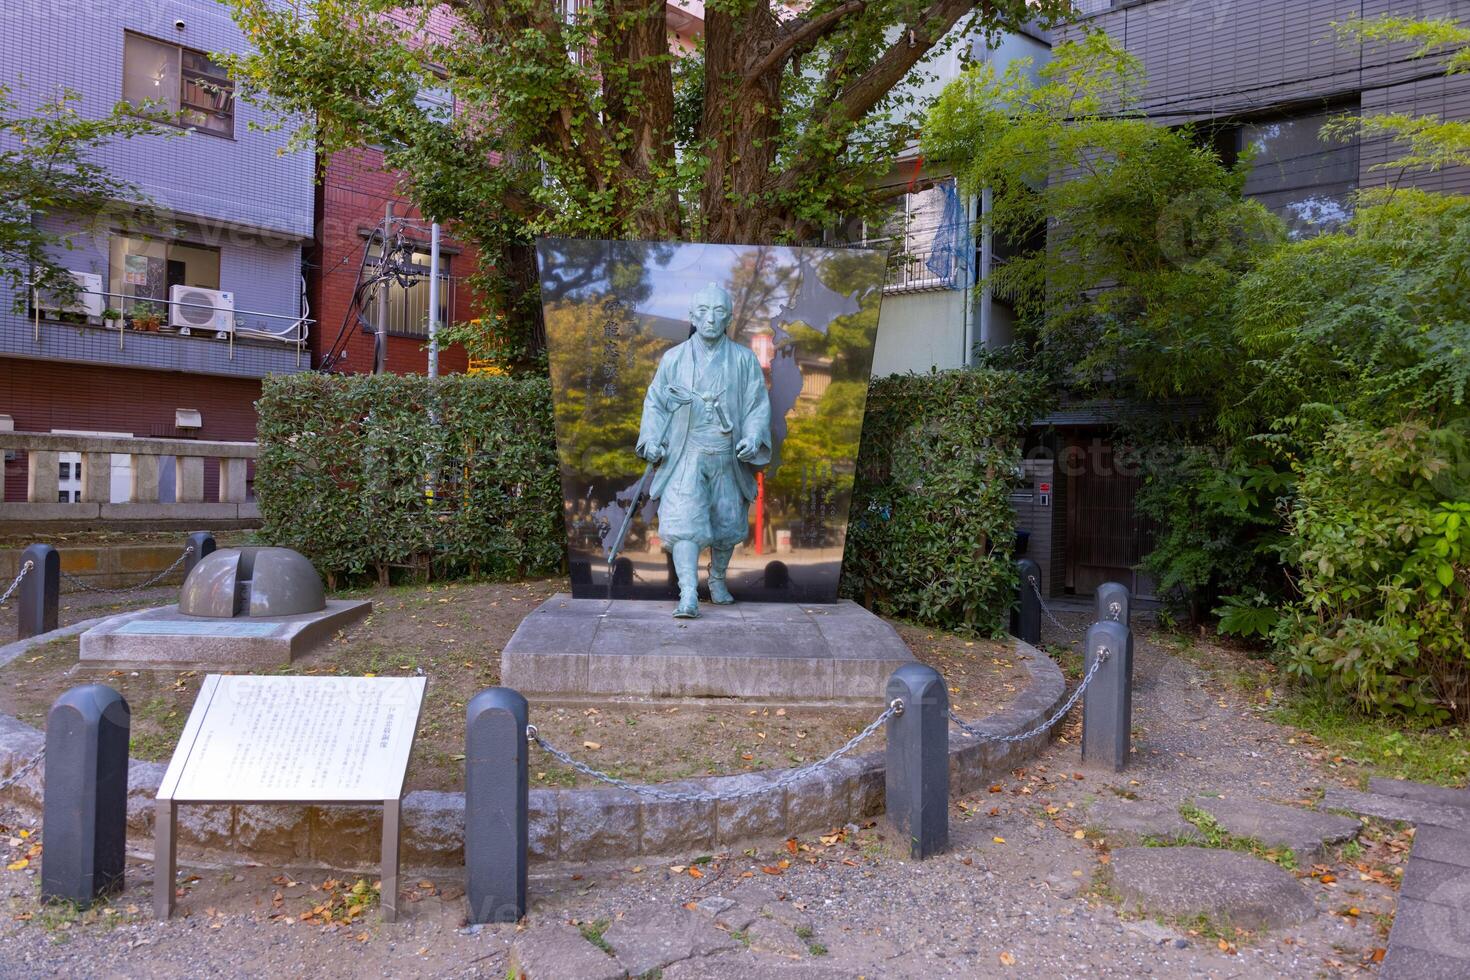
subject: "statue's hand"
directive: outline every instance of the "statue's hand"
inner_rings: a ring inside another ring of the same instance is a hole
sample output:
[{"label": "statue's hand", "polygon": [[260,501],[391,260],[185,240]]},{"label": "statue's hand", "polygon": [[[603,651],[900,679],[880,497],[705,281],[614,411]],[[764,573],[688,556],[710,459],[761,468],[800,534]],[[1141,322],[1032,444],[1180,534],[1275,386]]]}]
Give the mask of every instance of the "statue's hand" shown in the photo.
[{"label": "statue's hand", "polygon": [[759,446],[755,441],[748,438],[742,438],[736,443],[735,451],[737,458],[743,461],[749,462],[754,459],[758,452]]},{"label": "statue's hand", "polygon": [[664,449],[661,445],[650,443],[639,447],[637,451],[640,457],[651,463],[658,463],[664,456]]}]

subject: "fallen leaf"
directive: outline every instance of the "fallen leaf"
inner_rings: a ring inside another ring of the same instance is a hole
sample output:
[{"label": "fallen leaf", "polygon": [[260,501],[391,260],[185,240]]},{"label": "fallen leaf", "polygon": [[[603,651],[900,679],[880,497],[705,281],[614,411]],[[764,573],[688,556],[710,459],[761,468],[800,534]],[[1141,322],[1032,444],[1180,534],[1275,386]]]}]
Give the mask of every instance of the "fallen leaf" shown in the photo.
[{"label": "fallen leaf", "polygon": [[14,871],[22,870],[28,866],[30,862],[28,858],[21,858],[7,865],[7,870]]},{"label": "fallen leaf", "polygon": [[598,750],[602,747],[600,743],[593,741],[583,741],[583,747],[592,750]]},{"label": "fallen leaf", "polygon": [[704,877],[704,873],[695,867],[692,866],[688,868],[688,873],[690,877],[697,879]]},{"label": "fallen leaf", "polygon": [[794,854],[798,853],[798,841],[794,838],[790,838],[785,842],[785,846],[789,853]]},{"label": "fallen leaf", "polygon": [[999,960],[1001,964],[1008,967],[1010,966],[1014,966],[1016,962],[1016,958],[1010,951],[1005,951],[999,954]]},{"label": "fallen leaf", "polygon": [[779,875],[783,874],[783,870],[781,868],[774,866],[762,866],[761,871],[769,875]]},{"label": "fallen leaf", "polygon": [[994,836],[992,839],[994,843],[1002,844],[1006,843],[1005,838],[998,836]]}]

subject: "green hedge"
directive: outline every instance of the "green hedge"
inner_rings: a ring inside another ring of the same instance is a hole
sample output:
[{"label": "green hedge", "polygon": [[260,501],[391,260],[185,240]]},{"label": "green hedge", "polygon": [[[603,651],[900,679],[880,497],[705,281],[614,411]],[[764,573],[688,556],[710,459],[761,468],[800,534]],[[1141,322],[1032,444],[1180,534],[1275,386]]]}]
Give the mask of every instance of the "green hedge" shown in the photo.
[{"label": "green hedge", "polygon": [[[269,379],[258,407],[261,450],[255,482],[268,541],[303,551],[333,582],[371,572],[386,581],[391,566],[411,566],[442,576],[465,574],[507,578],[556,571],[566,550],[549,386],[543,379],[451,376],[434,383],[421,376],[300,374]],[[876,611],[930,625],[993,634],[1003,633],[1016,583],[1011,558],[1015,527],[1008,494],[1026,426],[1035,417],[1037,384],[1013,372],[979,370],[889,377],[870,383],[843,573],[843,591]]]},{"label": "green hedge", "polygon": [[1008,371],[977,369],[876,379],[870,385],[843,568],[842,591],[880,614],[902,617],[933,626],[996,635],[1004,634],[1017,583],[1013,560],[1015,526],[1009,495],[1026,431],[1041,406],[1041,386],[1028,376]]},{"label": "green hedge", "polygon": [[562,561],[565,540],[559,504],[561,498],[548,384],[544,379],[454,375],[434,382],[423,376],[304,374],[268,378],[258,407],[260,452],[255,479],[267,541],[302,551],[333,581],[371,571],[386,582],[391,566],[413,566],[439,576],[469,574],[506,578],[554,571]]}]

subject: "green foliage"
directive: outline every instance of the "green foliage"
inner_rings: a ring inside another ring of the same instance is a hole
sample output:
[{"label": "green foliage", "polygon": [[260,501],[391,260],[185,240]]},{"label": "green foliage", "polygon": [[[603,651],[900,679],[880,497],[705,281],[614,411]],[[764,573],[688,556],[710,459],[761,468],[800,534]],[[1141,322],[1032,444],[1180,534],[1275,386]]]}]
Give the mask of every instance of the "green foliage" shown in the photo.
[{"label": "green foliage", "polygon": [[1470,197],[1401,190],[1389,195],[1367,195],[1348,229],[1280,247],[1241,281],[1236,300],[1238,333],[1252,382],[1238,406],[1223,417],[1228,428],[1236,432],[1258,431],[1263,424],[1303,449],[1320,439],[1328,425],[1354,419],[1380,427],[1412,415],[1436,425],[1464,411],[1470,366]]},{"label": "green foliage", "polygon": [[544,380],[460,375],[434,380],[420,376],[300,374],[268,378],[258,405],[260,451],[256,479],[267,541],[301,550],[329,577],[357,576],[372,568],[385,578],[390,565],[424,565],[438,575],[468,574],[508,578],[555,570],[565,550],[548,383]]},{"label": "green foliage", "polygon": [[1004,633],[1017,582],[1013,563],[1014,513],[1008,499],[1025,431],[1041,409],[1036,379],[1020,373],[984,369],[877,378],[870,384],[843,569],[842,590],[881,614],[909,618],[931,626],[997,635]]},{"label": "green foliage", "polygon": [[[479,287],[491,314],[478,323],[505,358],[523,358],[537,297],[525,247],[535,235],[656,240],[695,239],[757,243],[811,239],[838,216],[875,212],[874,183],[913,136],[920,112],[915,96],[927,61],[959,39],[952,28],[962,21],[994,38],[1024,22],[1056,20],[1070,11],[1069,0],[883,0],[814,0],[799,8],[764,0],[708,4],[702,41],[694,53],[671,51],[666,0],[587,0],[569,17],[548,0],[315,0],[306,14],[274,0],[226,0],[255,52],[228,60],[245,97],[267,105],[296,126],[296,145],[315,143],[322,153],[369,144],[384,147],[386,169],[402,174],[403,189],[427,217],[455,224],[455,233],[475,242],[482,264]],[[424,89],[452,92],[456,108],[450,119],[418,97]]]},{"label": "green foliage", "polygon": [[[1445,167],[1470,165],[1470,122],[1445,120],[1434,114],[1418,116],[1401,113],[1362,116],[1344,116],[1332,121],[1326,131],[1342,138],[1389,139],[1400,144],[1404,152],[1393,160],[1375,165],[1374,169],[1399,171],[1415,168],[1437,170]],[[1353,18],[1335,25],[1341,38],[1367,43],[1405,43],[1417,45],[1413,56],[1421,58],[1444,53],[1445,74],[1470,73],[1470,27],[1450,18],[1424,20],[1388,15],[1375,18]]]},{"label": "green foliage", "polygon": [[1276,634],[1289,648],[1288,670],[1312,678],[1370,710],[1400,713],[1433,720],[1470,718],[1470,553],[1462,534],[1470,514],[1470,423],[1464,421],[1436,430],[1415,421],[1380,429],[1358,422],[1332,426],[1320,448],[1301,467],[1298,498],[1292,517],[1301,599],[1288,607]]},{"label": "green foliage", "polygon": [[1271,635],[1280,621],[1281,614],[1275,603],[1262,593],[1255,596],[1231,595],[1224,597],[1223,604],[1213,610],[1219,621],[1219,633],[1246,638],[1266,639]]},{"label": "green foliage", "polygon": [[[137,186],[113,177],[90,159],[93,152],[112,141],[160,131],[143,107],[136,108],[121,104],[99,119],[84,118],[76,107],[82,96],[71,89],[60,89],[42,101],[32,115],[21,115],[14,89],[0,83],[0,229],[0,276],[14,288],[18,305],[25,305],[30,294],[26,286],[33,282],[69,302],[75,296],[76,284],[66,271],[63,253],[74,247],[73,240],[95,228],[155,220]],[[36,215],[64,214],[81,223],[65,234],[49,230],[34,220]]]},{"label": "green foliage", "polygon": [[948,86],[930,111],[922,136],[927,161],[952,165],[966,191],[992,190],[989,231],[1020,248],[983,285],[1016,305],[1022,332],[1043,363],[1060,365],[1054,373],[1071,387],[1153,398],[1206,395],[1225,387],[1234,346],[1229,303],[1232,284],[1257,256],[1282,236],[1280,223],[1258,204],[1241,197],[1248,165],[1226,168],[1213,150],[1194,141],[1192,132],[1157,126],[1134,110],[1144,82],[1139,61],[1099,31],[1056,46],[1051,61],[1037,69],[1023,59],[999,75],[990,63],[975,64]]},{"label": "green foliage", "polygon": [[1273,720],[1308,731],[1321,738],[1331,752],[1356,760],[1369,774],[1454,787],[1464,786],[1466,772],[1470,770],[1470,740],[1464,727],[1429,728],[1422,724],[1408,723],[1401,717],[1383,718],[1368,714],[1350,702],[1319,689],[1300,693],[1273,713]]},{"label": "green foliage", "polygon": [[1135,506],[1158,526],[1154,548],[1145,558],[1142,565],[1156,577],[1160,594],[1178,594],[1191,606],[1195,619],[1213,596],[1249,592],[1278,597],[1284,586],[1279,568],[1284,535],[1279,509],[1289,497],[1293,477],[1254,445],[1226,452],[1204,444],[1171,447],[1177,455],[1164,456],[1149,467]]}]

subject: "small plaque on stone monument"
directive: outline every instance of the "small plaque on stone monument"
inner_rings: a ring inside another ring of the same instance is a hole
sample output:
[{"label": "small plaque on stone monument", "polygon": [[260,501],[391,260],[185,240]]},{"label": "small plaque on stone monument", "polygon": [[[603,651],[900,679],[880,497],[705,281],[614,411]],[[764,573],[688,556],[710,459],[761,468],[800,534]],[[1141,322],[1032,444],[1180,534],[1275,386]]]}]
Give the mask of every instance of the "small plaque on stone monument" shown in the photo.
[{"label": "small plaque on stone monument", "polygon": [[208,674],[160,785],[157,821],[155,913],[166,919],[172,910],[177,805],[195,803],[381,803],[385,806],[381,903],[385,922],[396,915],[399,805],[425,687],[426,678],[227,676]]}]

